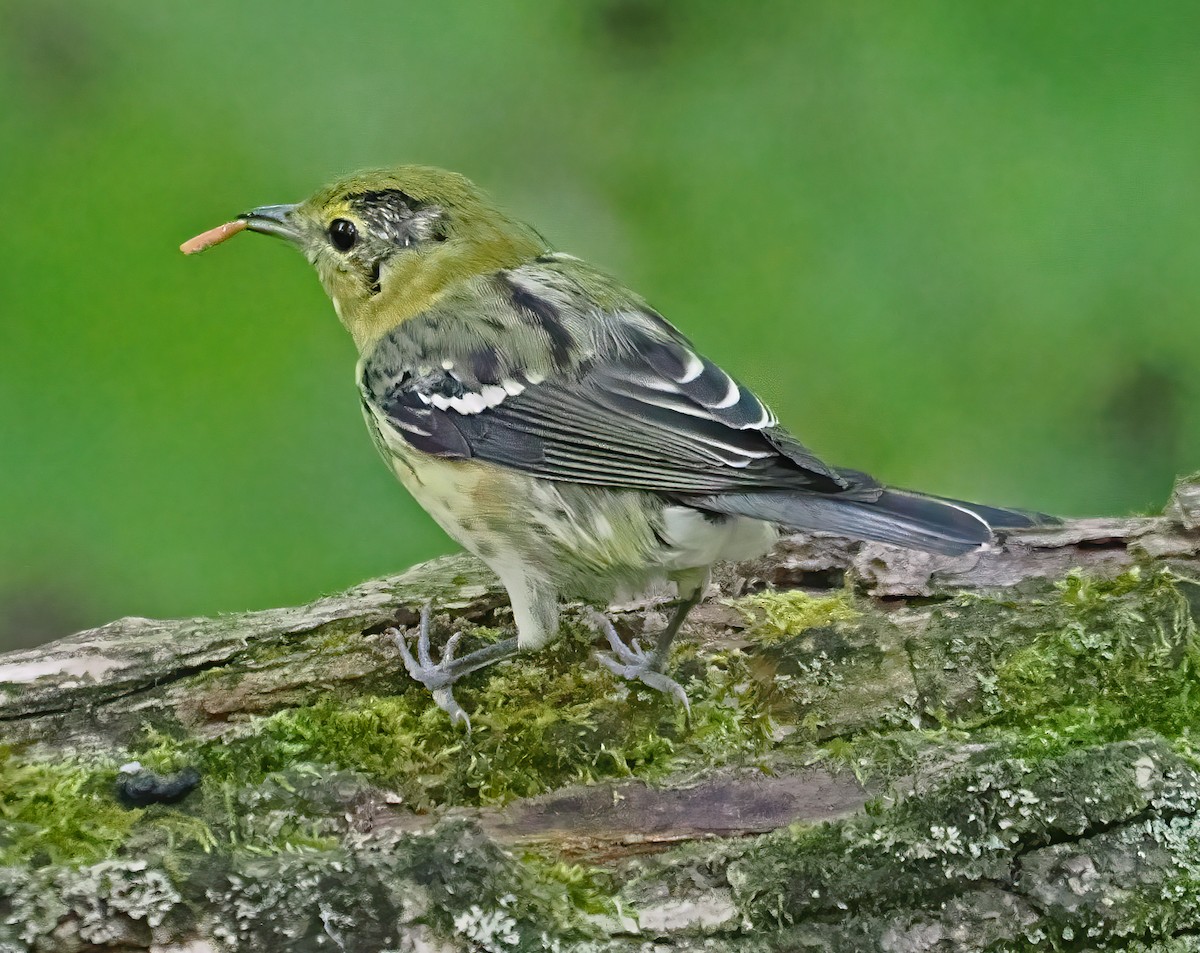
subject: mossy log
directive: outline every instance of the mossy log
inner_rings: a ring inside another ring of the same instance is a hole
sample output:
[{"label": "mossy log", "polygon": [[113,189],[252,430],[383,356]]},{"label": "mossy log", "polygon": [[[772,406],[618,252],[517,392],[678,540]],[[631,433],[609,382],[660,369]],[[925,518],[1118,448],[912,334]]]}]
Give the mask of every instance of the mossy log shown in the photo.
[{"label": "mossy log", "polygon": [[[989,552],[953,559],[825,538],[789,537],[766,559],[723,568],[672,662],[693,701],[690,720],[666,699],[616,680],[591,658],[598,641],[576,612],[551,650],[473,675],[457,694],[474,721],[470,735],[458,730],[404,674],[387,628],[414,626],[420,606],[432,599],[443,637],[460,628],[475,643],[501,637],[511,621],[498,583],[470,557],[447,557],[302,607],[182,621],[123,620],[0,661],[0,951],[158,950],[349,951],[699,950],[786,951],[1200,950],[1200,764],[1192,745],[1200,714],[1200,481],[1182,481],[1161,517],[1071,521],[1056,529],[1013,535]],[[666,604],[653,601],[617,610],[619,625],[632,634],[662,625]]]}]

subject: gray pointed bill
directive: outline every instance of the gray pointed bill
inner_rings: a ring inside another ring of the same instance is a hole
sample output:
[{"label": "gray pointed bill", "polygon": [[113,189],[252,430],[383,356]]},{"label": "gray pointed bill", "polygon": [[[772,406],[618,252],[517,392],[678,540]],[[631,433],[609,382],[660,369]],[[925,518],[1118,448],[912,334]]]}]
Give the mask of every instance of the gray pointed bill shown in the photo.
[{"label": "gray pointed bill", "polygon": [[238,216],[239,220],[245,222],[248,230],[281,237],[293,242],[299,241],[300,233],[292,215],[299,206],[295,204],[284,204],[257,207]]}]

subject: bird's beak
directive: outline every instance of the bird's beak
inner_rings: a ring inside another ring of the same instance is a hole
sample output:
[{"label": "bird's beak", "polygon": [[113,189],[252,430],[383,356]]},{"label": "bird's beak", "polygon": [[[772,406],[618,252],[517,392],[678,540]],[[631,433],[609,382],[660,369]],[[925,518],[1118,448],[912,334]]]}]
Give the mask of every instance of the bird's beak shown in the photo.
[{"label": "bird's beak", "polygon": [[240,214],[237,219],[245,222],[248,230],[284,238],[291,242],[296,243],[300,242],[301,234],[293,214],[299,206],[295,204],[283,205],[262,206]]}]

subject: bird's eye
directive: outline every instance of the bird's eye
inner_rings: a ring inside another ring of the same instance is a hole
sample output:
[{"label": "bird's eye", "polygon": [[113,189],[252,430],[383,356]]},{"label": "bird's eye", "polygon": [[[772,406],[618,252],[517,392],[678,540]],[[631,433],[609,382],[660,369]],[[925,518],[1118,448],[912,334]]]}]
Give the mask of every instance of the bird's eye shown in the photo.
[{"label": "bird's eye", "polygon": [[328,230],[330,240],[334,247],[343,252],[349,251],[354,245],[358,238],[357,229],[353,222],[340,218],[332,221]]}]

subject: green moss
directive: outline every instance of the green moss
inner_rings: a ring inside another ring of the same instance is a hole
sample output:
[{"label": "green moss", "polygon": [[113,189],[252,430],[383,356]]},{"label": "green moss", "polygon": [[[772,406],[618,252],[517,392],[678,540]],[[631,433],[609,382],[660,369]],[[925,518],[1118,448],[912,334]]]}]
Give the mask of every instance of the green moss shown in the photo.
[{"label": "green moss", "polygon": [[[0,764],[0,861],[54,873],[37,895],[58,891],[64,864],[134,880],[140,858],[152,858],[160,872],[137,888],[174,911],[197,901],[196,884],[215,891],[200,902],[225,905],[239,942],[276,942],[297,921],[317,935],[366,909],[382,925],[407,917],[438,934],[509,949],[512,936],[536,949],[543,925],[569,923],[584,936],[589,916],[613,917],[612,883],[600,872],[534,856],[516,861],[467,827],[426,838],[399,836],[384,849],[353,832],[356,810],[387,798],[417,812],[456,805],[499,804],[573,783],[630,776],[656,780],[679,770],[754,758],[773,747],[770,709],[790,724],[841,717],[823,756],[868,777],[914,781],[919,797],[872,801],[865,816],[734,844],[704,845],[716,859],[692,863],[687,872],[735,898],[738,917],[766,932],[839,923],[847,903],[859,924],[901,908],[933,910],[948,895],[969,904],[977,885],[1010,882],[1017,858],[1025,871],[1054,866],[1083,837],[1093,846],[1113,838],[1115,858],[1142,849],[1121,838],[1148,837],[1146,853],[1171,869],[1153,887],[1194,895],[1200,882],[1200,834],[1190,820],[1200,793],[1191,780],[1168,791],[1164,776],[1191,777],[1191,768],[1166,745],[1139,737],[1156,730],[1186,748],[1199,722],[1196,641],[1186,582],[1167,571],[1146,569],[1103,581],[1077,573],[1037,591],[949,600],[932,609],[928,630],[910,643],[892,619],[856,615],[847,598],[766,594],[745,599],[767,646],[708,655],[680,645],[672,667],[692,697],[692,721],[659,694],[618,680],[593,661],[594,633],[573,629],[546,653],[477,673],[457,690],[475,728],[467,736],[401,674],[347,699],[314,687],[303,703],[229,727],[219,739],[182,738],[150,730],[129,756],[160,772],[196,766],[203,782],[182,804],[126,812],[112,800],[113,765],[71,760],[48,762],[6,751]],[[1121,923],[1149,923],[1164,912],[1160,897],[1139,895],[1120,908]],[[357,651],[360,640],[331,629],[318,635],[329,652]],[[496,630],[477,628],[472,639],[496,639]],[[50,922],[62,912],[48,907],[37,916]],[[1094,922],[1069,913],[1077,930]]]},{"label": "green moss", "polygon": [[1122,946],[1123,953],[1200,953],[1200,936],[1190,934],[1171,938],[1144,942],[1140,940],[1131,941],[1127,946]]},{"label": "green moss", "polygon": [[581,913],[593,916],[612,916],[621,914],[616,898],[617,885],[611,872],[601,868],[566,862],[535,853],[528,853],[522,857],[523,875],[545,907],[555,911],[554,920],[561,922],[569,920]]},{"label": "green moss", "polygon": [[1193,749],[1200,720],[1200,646],[1186,589],[1192,584],[1165,568],[1137,568],[1106,580],[1077,570],[1059,582],[999,595],[966,594],[934,610],[924,633],[907,644],[918,695],[910,712],[909,727],[881,720],[867,729],[828,741],[821,750],[832,762],[850,767],[859,777],[886,782],[918,773],[968,742],[1002,748],[1025,757],[1038,758],[1074,748],[1132,738],[1149,731],[1171,738],[1182,749]]},{"label": "green moss", "polygon": [[112,792],[117,766],[79,759],[45,760],[24,756],[8,748],[0,747],[0,866],[20,864],[82,864],[110,856],[126,838],[141,812],[125,810],[115,802]]},{"label": "green moss", "polygon": [[137,760],[153,771],[172,772],[191,766],[201,773],[201,786],[181,804],[127,811],[114,800],[115,764],[25,759],[6,749],[0,762],[0,863],[65,864],[105,860],[129,851],[166,857],[235,851],[326,850],[345,834],[345,818],[362,799],[389,796],[418,812],[444,806],[494,804],[545,792],[565,784],[617,777],[657,778],[680,768],[718,763],[767,749],[772,727],[743,656],[736,652],[702,659],[685,647],[675,661],[692,697],[692,720],[657,692],[627,685],[593,662],[591,633],[580,631],[538,657],[485,671],[463,683],[458,696],[474,718],[471,735],[453,726],[424,691],[414,686],[400,694],[341,699],[327,694],[315,702],[251,720],[217,739],[199,739],[150,728],[123,760]]},{"label": "green moss", "polygon": [[[1200,775],[1161,738],[1066,751],[1054,757],[1030,762],[993,749],[981,763],[942,772],[935,786],[891,805],[877,804],[867,814],[834,824],[798,828],[766,837],[744,849],[727,871],[736,901],[751,922],[767,930],[803,919],[836,916],[848,907],[860,914],[882,913],[894,908],[934,909],[935,899],[980,884],[1010,882],[1017,859],[1027,872],[1035,862],[1047,865],[1047,875],[1028,877],[1029,890],[1045,890],[1057,882],[1055,844],[1065,853],[1096,847],[1085,840],[1095,831],[1133,839],[1154,835],[1154,825],[1171,828],[1170,815],[1179,810],[1193,811],[1200,796]],[[1160,842],[1167,864],[1196,863],[1198,841],[1178,836],[1173,844],[1164,833]],[[1171,911],[1173,898],[1158,897],[1154,912]],[[1142,915],[1132,902],[1122,915],[1129,921]],[[1086,914],[1068,910],[1062,922],[1078,922]],[[1097,891],[1095,909],[1107,910],[1102,891]],[[1062,886],[1062,902],[1072,902],[1071,886]],[[1161,890],[1162,878],[1156,878],[1146,890]],[[1047,892],[1040,904],[1046,906],[1058,897]]]},{"label": "green moss", "polygon": [[739,612],[748,624],[747,635],[760,644],[770,644],[801,633],[808,629],[856,620],[861,614],[851,605],[848,593],[841,592],[834,595],[815,597],[798,590],[767,590],[724,603]]},{"label": "green moss", "polygon": [[188,764],[199,768],[209,787],[240,789],[301,768],[348,771],[395,793],[409,806],[422,811],[436,806],[492,804],[541,793],[567,783],[626,776],[658,777],[682,765],[705,764],[763,750],[770,744],[771,724],[738,652],[700,660],[692,652],[681,652],[677,667],[692,695],[692,723],[660,693],[627,687],[591,659],[591,632],[580,632],[528,661],[494,667],[464,681],[455,693],[473,718],[470,735],[453,726],[424,690],[414,687],[399,695],[340,699],[330,696],[253,721],[217,741],[182,741],[150,732],[135,757],[156,770],[176,770]]},{"label": "green moss", "polygon": [[948,756],[961,749],[961,745],[968,740],[965,732],[945,727],[933,729],[892,730],[887,732],[869,731],[846,737],[833,738],[817,747],[813,760],[851,771],[860,782],[887,790],[894,782],[907,781],[923,776],[929,770],[936,772]]},{"label": "green moss", "polygon": [[1190,744],[1200,723],[1200,646],[1189,603],[1179,586],[1180,579],[1167,569],[1134,569],[1114,579],[1100,580],[1075,571],[1056,586],[1057,598],[1048,605],[1058,618],[1027,645],[1004,657],[995,668],[993,724],[1020,730],[1034,746],[1093,744],[1125,738],[1147,729]]}]

